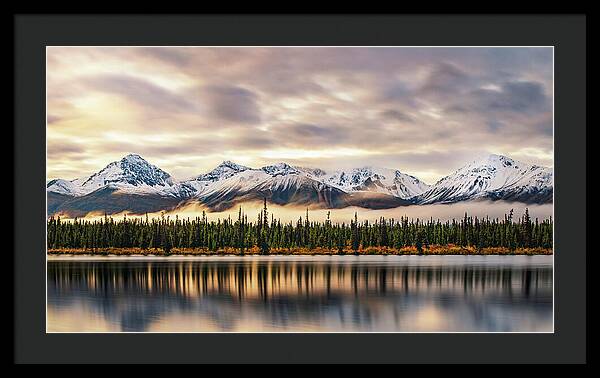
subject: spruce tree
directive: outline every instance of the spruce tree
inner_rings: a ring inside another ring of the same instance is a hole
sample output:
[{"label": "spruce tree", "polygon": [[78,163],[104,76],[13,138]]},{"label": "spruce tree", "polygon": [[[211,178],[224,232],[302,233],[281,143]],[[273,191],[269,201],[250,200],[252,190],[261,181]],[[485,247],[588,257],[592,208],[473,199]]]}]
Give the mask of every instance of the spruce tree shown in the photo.
[{"label": "spruce tree", "polygon": [[360,243],[358,225],[357,217],[357,213],[355,211],[355,218],[353,222],[351,224],[351,229],[352,233],[351,242],[352,249],[356,255],[357,254],[358,254]]},{"label": "spruce tree", "polygon": [[262,220],[263,222],[261,229],[260,244],[260,253],[263,255],[268,255],[270,250],[268,240],[268,223],[267,218],[268,220],[267,201],[265,196],[264,201]]}]

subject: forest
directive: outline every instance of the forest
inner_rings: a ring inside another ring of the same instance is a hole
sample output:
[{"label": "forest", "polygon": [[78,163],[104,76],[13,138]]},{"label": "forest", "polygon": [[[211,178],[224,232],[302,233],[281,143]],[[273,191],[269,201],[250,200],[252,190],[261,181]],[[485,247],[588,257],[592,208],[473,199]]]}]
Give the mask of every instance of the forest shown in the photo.
[{"label": "forest", "polygon": [[332,223],[329,218],[322,222],[311,221],[308,210],[295,222],[283,223],[269,214],[266,202],[255,221],[250,221],[241,207],[236,220],[230,218],[209,222],[205,213],[194,219],[164,216],[159,219],[125,216],[118,220],[105,215],[103,219],[91,221],[83,219],[63,220],[58,217],[50,217],[47,222],[47,241],[48,253],[64,253],[76,251],[90,253],[102,253],[119,250],[148,254],[196,253],[261,254],[309,253],[338,254],[466,254],[473,253],[496,254],[513,254],[523,250],[527,254],[551,254],[553,243],[553,222],[551,217],[543,221],[533,220],[526,209],[522,217],[515,218],[512,210],[501,219],[480,218],[469,216],[465,213],[464,217],[443,222],[432,218],[426,221],[404,217],[398,220],[381,218],[373,222],[358,220],[357,214],[347,223]]}]

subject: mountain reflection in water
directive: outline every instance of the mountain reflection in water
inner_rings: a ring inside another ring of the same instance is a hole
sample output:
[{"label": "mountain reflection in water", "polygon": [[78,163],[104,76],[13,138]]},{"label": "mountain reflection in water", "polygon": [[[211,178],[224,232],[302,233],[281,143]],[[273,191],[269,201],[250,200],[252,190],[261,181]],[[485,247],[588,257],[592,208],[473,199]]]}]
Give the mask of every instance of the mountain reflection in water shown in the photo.
[{"label": "mountain reflection in water", "polygon": [[316,256],[299,258],[290,257],[246,258],[145,259],[65,260],[48,262],[48,331],[68,331],[253,332],[376,332],[399,331],[417,332],[492,331],[552,331],[552,256],[468,256],[409,256],[337,257]]}]

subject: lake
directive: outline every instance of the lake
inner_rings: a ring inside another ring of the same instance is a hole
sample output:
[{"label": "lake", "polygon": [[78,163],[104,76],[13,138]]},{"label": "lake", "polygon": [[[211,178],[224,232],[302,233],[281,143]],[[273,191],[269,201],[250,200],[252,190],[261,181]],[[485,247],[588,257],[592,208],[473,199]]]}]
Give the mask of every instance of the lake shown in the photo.
[{"label": "lake", "polygon": [[553,256],[267,256],[239,257],[229,256],[207,257],[47,257],[47,332],[553,332]]}]

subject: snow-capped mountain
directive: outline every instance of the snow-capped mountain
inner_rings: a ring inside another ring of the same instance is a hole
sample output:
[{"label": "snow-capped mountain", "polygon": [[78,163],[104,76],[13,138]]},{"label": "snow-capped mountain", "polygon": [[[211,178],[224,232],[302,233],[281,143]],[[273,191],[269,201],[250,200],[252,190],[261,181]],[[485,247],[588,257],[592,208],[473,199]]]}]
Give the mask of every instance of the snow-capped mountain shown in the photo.
[{"label": "snow-capped mountain", "polygon": [[553,171],[548,168],[522,163],[503,156],[493,155],[472,162],[431,186],[413,176],[391,169],[367,167],[328,172],[318,168],[295,167],[283,162],[258,168],[251,168],[228,161],[222,163],[212,170],[189,180],[175,182],[168,173],[148,162],[138,155],[130,154],[90,176],[69,181],[60,178],[47,183],[48,213],[65,212],[79,215],[94,211],[114,213],[126,210],[137,212],[148,212],[171,209],[191,202],[199,203],[215,210],[223,210],[245,201],[260,200],[267,198],[270,202],[282,205],[296,205],[331,208],[358,206],[371,209],[388,208],[414,204],[447,203],[475,199],[505,200],[542,203],[551,202],[553,190]]},{"label": "snow-capped mountain", "polygon": [[161,194],[174,196],[178,195],[175,184],[168,173],[157,167],[149,163],[139,155],[135,154],[129,154],[120,160],[111,163],[101,170],[86,178],[81,178],[70,181],[60,179],[51,181],[47,185],[47,191],[74,196],[83,196],[102,188],[109,187],[124,192],[142,194]]},{"label": "snow-capped mountain", "polygon": [[280,163],[256,169],[247,169],[220,181],[209,184],[196,194],[196,200],[214,209],[223,209],[232,206],[236,203],[253,200],[262,200],[265,196],[273,203],[284,205],[308,205],[332,208],[348,206],[347,201],[347,193],[314,179],[309,173],[284,163]]},{"label": "snow-capped mountain", "polygon": [[224,161],[208,173],[202,174],[190,180],[184,181],[180,183],[180,192],[186,192],[185,198],[186,197],[198,196],[204,193],[207,193],[216,188],[225,180],[247,170],[252,169],[229,161]]},{"label": "snow-capped mountain", "polygon": [[396,170],[381,168],[363,167],[361,168],[356,168],[346,171],[336,171],[329,174],[325,173],[321,178],[323,182],[342,190],[346,192],[353,192],[366,191],[387,194],[404,199],[408,199],[420,194],[428,190],[430,186],[415,177]]},{"label": "snow-capped mountain", "polygon": [[[260,200],[266,196],[273,202],[285,204],[290,203],[303,203],[307,204],[311,202],[318,203],[318,200],[312,201],[307,198],[303,201],[291,194],[284,200],[277,201],[285,191],[302,192],[312,184],[306,175],[285,163],[280,163],[256,169],[236,164],[230,161],[225,161],[208,173],[200,175],[193,179],[182,182],[180,186],[193,188],[194,192],[190,194],[190,201],[195,201],[215,209],[223,209],[231,206],[235,203],[250,200]],[[314,199],[319,196],[312,196]]]},{"label": "snow-capped mountain", "polygon": [[239,173],[250,169],[250,168],[234,163],[230,161],[224,161],[213,170],[205,174],[200,175],[195,179],[196,181],[205,182],[205,181],[212,182],[223,180],[233,176]]},{"label": "snow-capped mountain", "polygon": [[77,179],[69,181],[62,179],[55,179],[47,182],[47,191],[64,195],[77,196],[85,194],[83,188],[81,188],[81,179]]},{"label": "snow-capped mountain", "polygon": [[492,154],[483,158],[473,161],[435,183],[429,190],[414,199],[420,204],[441,203],[447,203],[475,199],[509,200],[530,203],[543,203],[552,201],[553,189],[553,169],[519,162],[504,156]]},{"label": "snow-capped mountain", "polygon": [[273,177],[280,176],[293,175],[297,175],[301,173],[299,169],[293,167],[286,163],[281,162],[276,164],[267,166],[261,168],[261,170]]},{"label": "snow-capped mountain", "polygon": [[[283,162],[254,169],[225,161],[211,172],[184,183],[196,189],[195,200],[213,208],[219,209],[229,207],[234,203],[252,200],[259,200],[266,197],[273,203],[284,205],[290,204],[319,206],[333,208],[350,206],[355,203],[366,207],[387,208],[407,204],[404,200],[410,196],[403,193],[412,190],[420,194],[423,190],[415,189],[415,184],[424,185],[416,178],[390,170],[358,169],[352,170],[350,174],[337,172],[330,174],[318,168],[295,167]],[[356,176],[351,183],[345,183],[344,178],[352,174]],[[357,176],[360,171],[363,176]]]},{"label": "snow-capped mountain", "polygon": [[118,161],[112,162],[101,170],[89,176],[68,181],[61,179],[53,180],[47,183],[47,197],[48,213],[66,213],[73,216],[82,216],[91,212],[99,212],[111,214],[127,210],[138,213],[157,211],[176,207],[186,196],[196,193],[194,189],[183,183],[175,183],[167,172],[149,163],[138,154],[129,154]]}]

